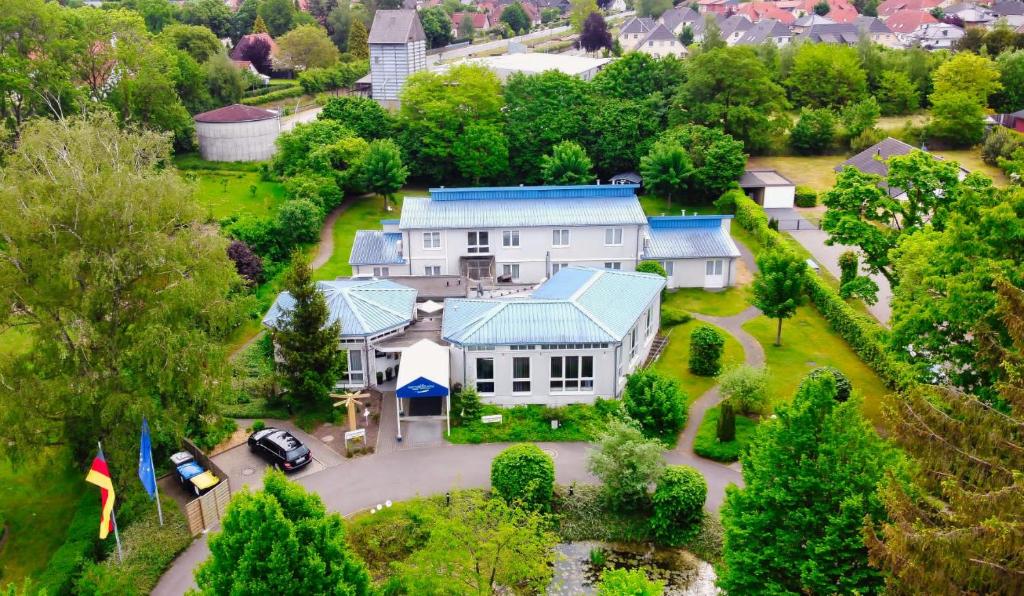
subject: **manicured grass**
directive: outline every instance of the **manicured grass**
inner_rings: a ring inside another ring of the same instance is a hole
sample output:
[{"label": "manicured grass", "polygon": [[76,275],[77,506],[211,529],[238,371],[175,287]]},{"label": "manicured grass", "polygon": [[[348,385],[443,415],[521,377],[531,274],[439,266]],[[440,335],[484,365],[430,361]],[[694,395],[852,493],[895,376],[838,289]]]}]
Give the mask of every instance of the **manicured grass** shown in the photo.
[{"label": "manicured grass", "polygon": [[24,578],[36,574],[45,567],[51,556],[64,541],[65,534],[82,491],[88,490],[84,480],[85,474],[75,469],[62,452],[50,451],[40,456],[38,461],[22,462],[16,467],[4,458],[0,459],[0,509],[4,514],[11,535],[0,554],[0,584],[5,585],[9,582],[19,586]]},{"label": "manicured grass", "polygon": [[669,291],[663,303],[664,306],[681,309],[691,313],[697,313],[719,317],[726,317],[738,314],[749,306],[749,286],[727,288],[725,291],[713,292],[698,288],[682,288]]},{"label": "manicured grass", "polygon": [[[696,326],[709,324],[694,320],[677,326],[666,332],[670,333],[669,342],[654,366],[655,369],[679,380],[682,388],[687,394],[688,404],[695,400],[714,385],[716,381],[714,377],[706,377],[695,375],[689,371],[688,364],[690,345],[690,334]],[[732,364],[742,363],[744,359],[744,352],[740,343],[724,330],[716,327],[726,337],[722,361],[723,367]]]},{"label": "manicured grass", "polygon": [[769,388],[774,400],[790,400],[800,382],[809,371],[822,366],[833,366],[848,376],[854,388],[864,396],[864,414],[876,424],[882,424],[879,409],[881,397],[889,392],[883,382],[857,355],[844,340],[831,330],[826,320],[812,306],[806,305],[799,307],[795,316],[783,322],[782,347],[774,347],[777,321],[763,316],[758,317],[744,324],[743,328],[754,336],[764,347],[768,366],[770,370]]},{"label": "manicured grass", "polygon": [[982,160],[979,147],[969,149],[953,150],[938,150],[931,152],[942,157],[947,160],[955,161],[965,168],[973,172],[977,172],[985,175],[992,179],[997,186],[1006,186],[1011,183],[1003,171],[997,167],[987,164]]},{"label": "manicured grass", "polygon": [[775,169],[798,185],[807,186],[819,192],[831,189],[835,182],[835,173],[833,168],[847,158],[842,155],[827,155],[825,156],[758,156],[749,158],[747,169],[768,168]]},{"label": "manicured grass", "polygon": [[263,181],[257,173],[250,172],[219,170],[189,170],[188,175],[196,180],[196,197],[201,204],[208,209],[210,217],[217,220],[231,216],[249,214],[257,216],[265,216],[274,214],[286,198],[283,183]]},{"label": "manicured grass", "polygon": [[670,206],[665,198],[645,194],[638,197],[645,214],[652,216],[669,215],[680,215],[683,209],[688,214],[713,214],[717,213],[717,209],[711,204],[697,205],[686,204],[677,198]]},{"label": "manicured grass", "polygon": [[716,406],[707,410],[704,418],[701,422],[694,441],[694,452],[703,457],[722,462],[736,462],[752,437],[757,425],[755,421],[745,416],[736,415],[736,429],[734,441],[720,442],[717,437],[717,425],[720,414],[720,407]]},{"label": "manicured grass", "polygon": [[884,131],[891,132],[896,132],[903,128],[908,122],[918,126],[924,125],[928,120],[928,116],[927,112],[921,112],[916,114],[895,116],[885,116],[880,118],[877,124],[878,128]]},{"label": "manicured grass", "polygon": [[[459,444],[470,444],[500,442],[545,441],[559,442],[578,441],[591,441],[603,430],[610,415],[621,416],[620,401],[603,400],[596,405],[576,404],[555,408],[551,408],[535,405],[506,408],[490,405],[483,406],[483,414],[502,414],[503,422],[485,424],[477,420],[464,422],[460,425],[452,427],[449,442]],[[559,429],[551,429],[552,419],[559,419]]]}]

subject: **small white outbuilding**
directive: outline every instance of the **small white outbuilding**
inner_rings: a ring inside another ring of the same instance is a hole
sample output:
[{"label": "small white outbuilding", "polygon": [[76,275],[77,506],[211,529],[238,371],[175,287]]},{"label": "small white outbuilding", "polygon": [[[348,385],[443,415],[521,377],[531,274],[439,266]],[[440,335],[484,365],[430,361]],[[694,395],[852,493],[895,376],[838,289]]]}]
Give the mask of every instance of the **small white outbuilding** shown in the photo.
[{"label": "small white outbuilding", "polygon": [[200,152],[204,160],[212,161],[262,161],[270,159],[276,151],[276,140],[281,130],[280,115],[277,111],[235,104],[199,114],[194,117]]},{"label": "small white outbuilding", "polygon": [[739,184],[743,191],[764,208],[794,208],[795,190],[795,184],[776,170],[765,169],[763,170],[746,170],[741,178]]}]

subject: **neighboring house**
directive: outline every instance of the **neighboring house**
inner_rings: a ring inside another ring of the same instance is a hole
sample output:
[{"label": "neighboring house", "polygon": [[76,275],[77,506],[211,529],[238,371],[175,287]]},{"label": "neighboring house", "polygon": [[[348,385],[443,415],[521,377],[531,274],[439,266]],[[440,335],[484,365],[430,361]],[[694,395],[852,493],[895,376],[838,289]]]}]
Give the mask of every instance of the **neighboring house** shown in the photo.
[{"label": "neighboring house", "polygon": [[406,79],[415,72],[426,70],[426,38],[416,10],[379,10],[375,13],[368,39],[370,55],[370,73],[371,95],[373,99],[388,107],[396,107],[399,101],[399,95]]},{"label": "neighboring house", "polygon": [[251,44],[258,39],[264,41],[270,46],[270,58],[278,56],[279,49],[273,38],[267,33],[252,33],[241,37],[238,42],[233,48],[229,55],[232,60],[246,60],[243,51]]},{"label": "neighboring house", "polygon": [[792,24],[796,18],[791,11],[784,10],[778,6],[776,2],[758,1],[741,3],[736,10],[736,14],[744,16],[754,23],[758,23],[765,20],[773,20],[778,21],[786,25]]},{"label": "neighboring house", "polygon": [[740,188],[760,205],[765,208],[793,208],[795,199],[795,184],[790,180],[775,170],[771,169],[746,170],[739,181]]},{"label": "neighboring house", "polygon": [[908,38],[911,44],[930,50],[947,49],[952,49],[965,34],[963,29],[954,25],[939,22],[941,23],[926,23],[914,31]]},{"label": "neighboring house", "polygon": [[387,236],[354,245],[351,260],[360,273],[372,272],[374,267],[389,267],[381,276],[455,275],[482,281],[494,281],[500,277],[514,283],[536,283],[571,265],[578,265],[633,270],[638,262],[646,220],[632,185],[595,185],[591,186],[555,186],[431,189],[429,198],[406,197],[398,224],[384,224],[383,232],[398,232],[400,236]]},{"label": "neighboring house", "polygon": [[915,10],[904,10],[890,16],[885,19],[885,23],[902,42],[908,45],[914,44],[914,34],[918,29],[927,24],[935,24],[940,22],[937,19],[927,12]]},{"label": "neighboring house", "polygon": [[961,23],[965,29],[979,27],[984,28],[994,24],[998,17],[990,10],[975,4],[955,4],[943,9],[943,14],[947,17],[952,17]]},{"label": "neighboring house", "polygon": [[628,51],[635,50],[640,44],[655,27],[658,23],[649,17],[633,17],[622,26],[619,31],[618,38],[619,44],[623,51]]},{"label": "neighboring house", "polygon": [[264,85],[268,85],[270,80],[269,76],[261,74],[249,60],[232,60],[233,65],[240,70],[248,72],[262,81]]},{"label": "neighboring house", "polygon": [[715,215],[648,217],[648,229],[644,244],[643,258],[660,262],[667,272],[669,288],[692,287],[715,289],[733,286],[736,280],[735,261],[741,255],[730,235],[731,216]]},{"label": "neighboring house", "polygon": [[436,72],[461,63],[477,64],[485,67],[495,73],[503,83],[513,74],[520,73],[528,75],[539,74],[550,70],[554,70],[589,81],[593,79],[611,60],[610,58],[594,58],[586,56],[537,52],[518,52],[480,58],[474,58],[435,67]]},{"label": "neighboring house", "polygon": [[734,11],[739,4],[738,0],[698,0],[698,12],[704,14],[711,13],[725,16]]},{"label": "neighboring house", "polygon": [[[853,167],[865,173],[886,177],[888,173],[887,161],[894,156],[906,155],[917,148],[891,137],[888,137],[837,165],[833,170],[840,172],[847,167]],[[893,197],[899,199],[905,198],[904,190],[894,187],[886,187],[884,183],[879,184]],[[960,178],[963,179],[970,171],[960,166]],[[941,161],[942,157],[932,156]]]},{"label": "neighboring house", "polygon": [[927,13],[943,4],[944,0],[884,0],[877,8],[877,15],[884,20],[897,14],[906,11],[923,12]]},{"label": "neighboring house", "polygon": [[656,23],[654,27],[634,50],[649,54],[655,58],[659,58],[667,56],[682,57],[689,52],[676,35],[675,35],[664,25],[660,23]]},{"label": "neighboring house", "polygon": [[897,35],[887,26],[885,22],[876,17],[860,16],[855,22],[859,30],[867,34],[872,41],[881,45],[892,48],[896,48],[903,47],[903,44]]},{"label": "neighboring house", "polygon": [[[356,389],[374,385],[380,375],[382,381],[395,377],[399,361],[396,353],[379,351],[384,343],[404,333],[416,320],[417,291],[388,280],[354,280],[317,281],[317,289],[324,294],[328,309],[328,324],[341,323],[340,349],[346,351],[347,361],[346,370],[338,382],[338,386]],[[288,313],[294,306],[294,300],[288,292],[281,292],[262,321],[272,331],[280,327]]]},{"label": "neighboring house", "polygon": [[634,171],[629,171],[623,172],[614,175],[609,179],[609,183],[617,185],[626,184],[635,185],[638,187],[642,185],[642,176]]},{"label": "neighboring house", "polygon": [[765,42],[770,42],[780,47],[790,43],[793,37],[793,33],[789,26],[775,19],[766,19],[753,24],[751,28],[744,33],[736,43],[736,45],[748,45],[755,46],[760,45]]},{"label": "neighboring house", "polygon": [[452,23],[452,32],[453,36],[457,36],[461,25],[466,15],[470,17],[475,31],[483,31],[492,28],[492,23],[487,14],[483,12],[466,13],[464,12],[454,12],[451,17]]},{"label": "neighboring house", "polygon": [[626,376],[644,364],[659,328],[661,292],[667,282],[659,275],[578,267],[569,267],[561,270],[526,298],[485,298],[449,299],[445,301],[441,336],[449,345],[453,382],[474,387],[485,402],[508,406],[527,404],[558,406],[574,403],[591,403],[598,397],[618,397],[624,388]]},{"label": "neighboring house", "polygon": [[713,19],[719,26],[720,32],[722,23],[726,20],[725,16],[718,14],[706,14],[708,15],[703,15],[695,22],[691,25],[695,43],[699,43],[703,41],[704,35],[709,19]]},{"label": "neighboring house", "polygon": [[811,26],[794,37],[794,42],[805,41],[816,43],[821,43],[854,46],[858,43],[861,35],[860,30],[856,24],[852,23],[831,23]]},{"label": "neighboring house", "polygon": [[733,15],[728,17],[720,23],[721,36],[728,46],[735,45],[746,32],[753,27],[753,23],[745,17],[741,15]]},{"label": "neighboring house", "polygon": [[826,16],[822,16],[811,13],[798,18],[790,25],[795,34],[801,34],[814,26],[835,24],[836,22]]},{"label": "neighboring house", "polygon": [[[853,4],[847,0],[827,0],[830,9],[826,16],[835,23],[849,23],[854,21],[860,15]],[[800,0],[795,7],[790,9],[797,17],[816,14],[814,8],[821,0]]]},{"label": "neighboring house", "polygon": [[988,117],[989,123],[1009,128],[1018,132],[1024,133],[1024,109],[1010,114],[994,114]]},{"label": "neighboring house", "polygon": [[1024,0],[1005,0],[993,3],[990,7],[991,12],[999,19],[1004,21],[1011,27],[1015,28],[1024,26]]},{"label": "neighboring house", "polygon": [[687,24],[691,25],[691,31],[695,22],[703,20],[703,16],[695,10],[689,7],[681,4],[668,10],[659,17],[658,21],[663,24],[676,35],[680,35]]}]

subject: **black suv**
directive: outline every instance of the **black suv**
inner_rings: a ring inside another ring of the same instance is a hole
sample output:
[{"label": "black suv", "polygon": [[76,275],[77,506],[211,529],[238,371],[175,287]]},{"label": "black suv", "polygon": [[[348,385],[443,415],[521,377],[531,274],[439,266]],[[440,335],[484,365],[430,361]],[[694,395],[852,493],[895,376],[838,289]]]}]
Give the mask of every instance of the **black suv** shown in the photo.
[{"label": "black suv", "polygon": [[310,463],[312,459],[309,449],[288,431],[268,427],[255,432],[250,435],[248,442],[251,451],[259,455],[279,469],[286,471],[294,471]]}]

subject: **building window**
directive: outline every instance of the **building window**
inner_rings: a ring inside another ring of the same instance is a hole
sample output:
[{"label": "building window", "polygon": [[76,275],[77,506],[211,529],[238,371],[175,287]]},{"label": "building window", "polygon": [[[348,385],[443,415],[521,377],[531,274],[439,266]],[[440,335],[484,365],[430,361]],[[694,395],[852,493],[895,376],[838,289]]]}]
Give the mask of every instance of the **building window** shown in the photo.
[{"label": "building window", "polygon": [[636,326],[631,330],[630,337],[630,356],[629,360],[631,363],[636,356],[637,349],[637,341]]},{"label": "building window", "polygon": [[606,262],[604,263],[604,267],[605,269],[614,270],[621,270],[621,262]]},{"label": "building window", "polygon": [[423,249],[440,249],[440,231],[423,232]]},{"label": "building window", "polygon": [[441,276],[441,267],[437,265],[429,265],[424,268],[426,276]]},{"label": "building window", "polygon": [[569,237],[570,231],[567,229],[554,229],[552,237],[552,243],[553,247],[568,247],[570,241]]},{"label": "building window", "polygon": [[552,266],[552,275],[556,274],[559,271],[564,268],[566,268],[570,265],[567,263],[552,263],[551,268]]},{"label": "building window", "polygon": [[648,308],[646,315],[646,336],[650,336],[651,334],[652,310]]},{"label": "building window", "polygon": [[528,393],[531,391],[530,370],[530,357],[513,357],[513,393]]},{"label": "building window", "polygon": [[622,246],[623,228],[607,228],[605,231],[605,246]]},{"label": "building window", "polygon": [[550,362],[550,386],[551,392],[588,392],[593,390],[593,356],[553,356]]},{"label": "building window", "polygon": [[347,380],[349,384],[362,384],[365,378],[362,364],[363,354],[361,350],[347,350],[347,361],[348,371]]},{"label": "building window", "polygon": [[485,231],[480,231],[478,232],[468,232],[468,253],[489,253],[489,233]]},{"label": "building window", "polygon": [[373,267],[373,273],[374,277],[389,277],[389,267]]},{"label": "building window", "polygon": [[674,261],[661,261],[660,263],[665,270],[668,276],[672,277],[673,273],[673,267]]},{"label": "building window", "polygon": [[707,260],[706,263],[706,275],[722,275],[723,269],[723,260]]},{"label": "building window", "polygon": [[502,246],[511,248],[512,247],[520,247],[520,236],[518,230],[506,230],[502,232]]},{"label": "building window", "polygon": [[507,276],[513,279],[518,279],[520,272],[520,264],[503,264],[502,266],[503,276]]},{"label": "building window", "polygon": [[483,394],[489,394],[494,393],[495,389],[494,376],[494,362],[492,358],[476,358],[476,385],[477,391]]}]

